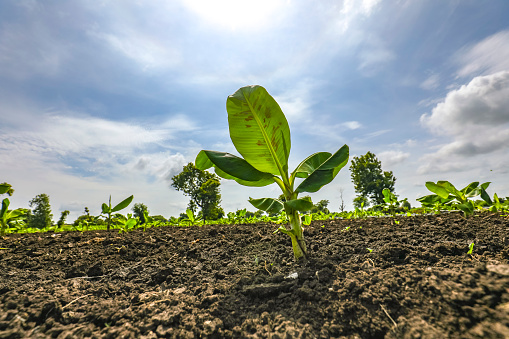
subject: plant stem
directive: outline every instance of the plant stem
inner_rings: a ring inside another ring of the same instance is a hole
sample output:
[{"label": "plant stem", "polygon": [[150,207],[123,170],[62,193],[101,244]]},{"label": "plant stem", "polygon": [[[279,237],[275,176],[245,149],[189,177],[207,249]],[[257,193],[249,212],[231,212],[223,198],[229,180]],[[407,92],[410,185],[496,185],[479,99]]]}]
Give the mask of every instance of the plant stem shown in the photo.
[{"label": "plant stem", "polygon": [[298,211],[288,209],[287,214],[289,218],[291,227],[287,234],[291,237],[295,260],[298,261],[302,259],[307,259],[307,250],[304,238],[301,222],[300,216]]}]

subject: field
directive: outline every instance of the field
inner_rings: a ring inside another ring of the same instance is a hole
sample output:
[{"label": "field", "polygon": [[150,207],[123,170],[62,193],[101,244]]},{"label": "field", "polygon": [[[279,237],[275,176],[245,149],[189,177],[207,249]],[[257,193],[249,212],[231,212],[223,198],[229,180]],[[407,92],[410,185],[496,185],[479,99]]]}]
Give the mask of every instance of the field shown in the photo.
[{"label": "field", "polygon": [[[156,227],[124,233],[100,231],[53,233],[11,234],[0,239],[0,338],[341,338],[509,338],[509,218],[484,211],[468,218],[459,213],[414,216],[315,221],[304,229],[310,257],[307,262],[295,263],[288,236],[272,233],[279,225],[269,223],[180,227]],[[473,252],[467,254],[473,242]]]}]

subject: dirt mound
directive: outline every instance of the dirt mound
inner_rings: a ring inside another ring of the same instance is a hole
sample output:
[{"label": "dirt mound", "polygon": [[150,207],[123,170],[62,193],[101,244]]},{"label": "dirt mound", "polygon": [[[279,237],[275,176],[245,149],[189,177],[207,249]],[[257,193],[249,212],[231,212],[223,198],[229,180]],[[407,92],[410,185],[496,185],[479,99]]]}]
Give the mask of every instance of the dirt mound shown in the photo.
[{"label": "dirt mound", "polygon": [[[10,235],[0,239],[0,338],[175,338],[459,338],[509,338],[509,219],[487,214],[466,219],[457,213],[426,216],[314,222],[304,230],[311,258],[307,263],[294,263],[289,236],[272,233],[278,225],[259,224],[179,228],[167,227],[138,230],[125,234],[100,232],[52,234]],[[467,254],[471,242],[475,243],[473,255]]]}]

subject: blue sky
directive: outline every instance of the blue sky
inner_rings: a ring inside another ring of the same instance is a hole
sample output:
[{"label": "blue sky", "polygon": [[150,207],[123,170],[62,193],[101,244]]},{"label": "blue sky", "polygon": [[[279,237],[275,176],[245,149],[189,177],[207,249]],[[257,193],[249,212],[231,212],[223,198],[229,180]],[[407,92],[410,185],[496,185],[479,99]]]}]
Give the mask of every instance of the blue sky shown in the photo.
[{"label": "blue sky", "polygon": [[[229,138],[225,106],[226,98],[244,85],[261,84],[276,98],[288,118],[292,134],[291,168],[316,151],[334,151],[348,143],[352,157],[374,151],[385,170],[392,170],[396,177],[396,193],[416,205],[415,199],[426,194],[425,181],[448,180],[460,188],[472,181],[492,181],[489,192],[509,196],[509,2],[503,0],[479,1],[406,1],[362,0],[328,1],[260,0],[255,2],[229,0],[163,1],[52,1],[20,0],[0,2],[0,182],[7,181],[15,188],[10,207],[28,207],[28,201],[40,193],[48,193],[56,220],[63,209],[71,210],[70,221],[82,213],[85,205],[96,215],[111,193],[114,203],[134,193],[134,201],[145,203],[152,214],[177,215],[186,209],[187,197],[169,186],[174,175],[202,149],[236,152]],[[247,188],[228,181],[222,181],[222,206],[228,211],[249,207],[248,197],[278,196],[277,186]],[[355,195],[347,166],[331,184],[312,196],[314,200],[329,199],[331,211],[338,210],[341,190],[348,207]]]}]

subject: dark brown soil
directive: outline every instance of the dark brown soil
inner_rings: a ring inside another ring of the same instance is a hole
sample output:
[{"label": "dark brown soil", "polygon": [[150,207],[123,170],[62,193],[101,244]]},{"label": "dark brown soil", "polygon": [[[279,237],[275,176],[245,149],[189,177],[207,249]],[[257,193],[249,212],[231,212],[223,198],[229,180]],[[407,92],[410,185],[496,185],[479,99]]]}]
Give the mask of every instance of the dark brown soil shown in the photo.
[{"label": "dark brown soil", "polygon": [[[53,234],[10,235],[0,239],[0,338],[358,338],[509,338],[509,218],[486,214],[465,219],[458,213],[427,216],[315,222],[304,231],[311,257],[307,263],[294,263],[290,240],[285,234],[271,234],[278,227],[272,224],[213,226],[182,228],[165,227],[134,231],[126,234],[100,232]],[[475,243],[473,255],[466,254],[471,242]]]}]

